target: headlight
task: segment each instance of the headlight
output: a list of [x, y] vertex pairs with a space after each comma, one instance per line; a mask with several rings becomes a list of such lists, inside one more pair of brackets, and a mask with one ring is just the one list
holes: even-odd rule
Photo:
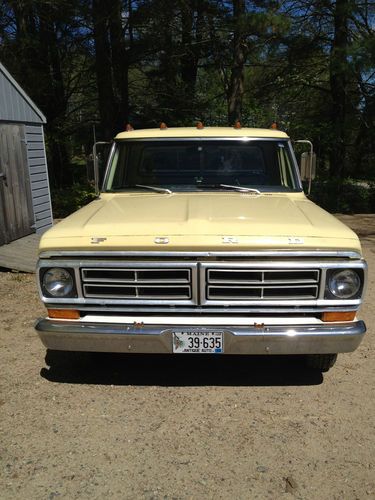
[[330, 275], [328, 279], [328, 288], [332, 295], [340, 299], [347, 299], [355, 297], [359, 291], [361, 287], [361, 280], [357, 272], [353, 270], [349, 269], [339, 270], [333, 271]]
[[66, 297], [72, 294], [74, 287], [74, 283], [72, 275], [67, 269], [61, 268], [50, 268], [43, 274], [42, 281], [42, 286], [45, 291], [51, 296], [56, 297]]

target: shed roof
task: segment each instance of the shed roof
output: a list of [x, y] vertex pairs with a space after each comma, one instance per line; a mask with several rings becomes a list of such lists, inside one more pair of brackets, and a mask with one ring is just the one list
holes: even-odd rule
[[0, 121], [8, 121], [32, 123], [45, 124], [47, 119], [37, 106], [20, 86], [3, 65], [0, 62]]

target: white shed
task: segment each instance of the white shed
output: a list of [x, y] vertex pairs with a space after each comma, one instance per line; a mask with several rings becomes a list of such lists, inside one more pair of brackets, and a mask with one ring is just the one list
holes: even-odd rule
[[47, 121], [43, 114], [0, 62], [0, 245], [4, 244], [35, 232], [40, 234], [52, 225], [52, 210], [45, 147], [43, 126]]

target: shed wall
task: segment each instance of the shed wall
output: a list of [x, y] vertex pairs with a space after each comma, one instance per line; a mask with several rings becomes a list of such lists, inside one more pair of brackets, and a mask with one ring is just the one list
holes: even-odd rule
[[29, 170], [31, 190], [35, 224], [35, 229], [37, 233], [41, 233], [52, 226], [52, 211], [49, 185], [47, 164], [46, 160], [43, 127], [40, 125], [30, 126], [32, 125], [25, 125], [25, 133], [27, 149], [27, 161]]

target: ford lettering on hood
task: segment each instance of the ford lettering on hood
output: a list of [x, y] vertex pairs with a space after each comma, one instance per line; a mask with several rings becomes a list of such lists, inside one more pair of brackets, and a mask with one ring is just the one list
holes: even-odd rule
[[214, 246], [222, 249], [227, 246], [233, 250], [234, 243], [238, 248], [255, 246], [256, 248], [281, 247], [333, 248], [342, 247], [353, 250], [358, 250], [358, 238], [349, 228], [300, 194], [279, 194], [265, 193], [259, 194], [234, 192], [206, 193], [180, 193], [164, 194], [148, 193], [139, 193], [103, 194], [98, 199], [58, 224], [42, 237], [41, 248], [44, 252], [56, 249], [76, 249], [77, 245], [88, 251], [94, 243], [102, 248], [133, 249], [140, 246], [144, 249], [153, 249], [157, 237], [168, 237], [168, 250], [177, 248], [209, 250]]

